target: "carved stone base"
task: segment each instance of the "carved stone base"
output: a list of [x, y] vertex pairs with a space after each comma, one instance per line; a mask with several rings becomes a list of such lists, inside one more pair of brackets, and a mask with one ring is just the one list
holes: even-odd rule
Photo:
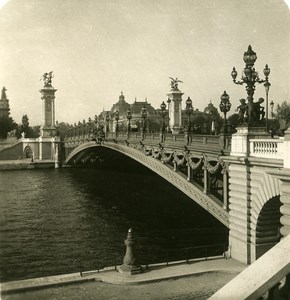
[[264, 127], [254, 127], [243, 126], [239, 127], [236, 127], [237, 131], [236, 133], [232, 135], [231, 150], [231, 155], [234, 156], [248, 156], [250, 152], [249, 141], [251, 139], [265, 138], [269, 138], [270, 134], [266, 132]]
[[56, 132], [56, 128], [53, 126], [50, 127], [46, 126], [42, 126], [40, 129], [40, 136], [46, 138], [50, 138], [54, 136], [55, 136]]
[[143, 272], [143, 270], [142, 266], [138, 266], [132, 265], [133, 266], [125, 265], [121, 265], [118, 269], [118, 271], [122, 274], [132, 275], [139, 274]]
[[172, 134], [179, 134], [181, 130], [181, 127], [179, 126], [175, 126], [171, 128], [172, 132]]

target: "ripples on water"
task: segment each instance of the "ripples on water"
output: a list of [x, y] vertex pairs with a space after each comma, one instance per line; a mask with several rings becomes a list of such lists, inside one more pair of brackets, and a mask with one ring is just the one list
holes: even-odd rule
[[157, 175], [140, 166], [129, 168], [117, 168], [113, 172], [111, 168], [97, 169], [70, 169], [44, 170], [0, 171], [0, 234], [1, 242], [0, 246], [1, 282], [79, 271], [80, 261], [84, 269], [96, 269], [98, 265], [105, 266], [112, 265], [116, 257], [121, 260], [125, 250], [124, 243], [128, 230], [131, 226], [136, 234], [139, 256], [152, 263], [163, 250], [177, 248], [227, 242], [227, 229], [204, 210], [190, 199]]

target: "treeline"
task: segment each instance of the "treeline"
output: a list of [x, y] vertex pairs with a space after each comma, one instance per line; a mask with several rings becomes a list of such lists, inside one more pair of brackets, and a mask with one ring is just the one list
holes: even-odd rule
[[29, 119], [27, 115], [23, 115], [21, 124], [17, 124], [11, 117], [5, 118], [0, 118], [0, 137], [1, 139], [5, 139], [8, 137], [14, 137], [21, 138], [23, 134], [27, 138], [36, 138], [39, 136], [39, 132], [40, 126], [35, 126], [33, 127], [29, 126]]

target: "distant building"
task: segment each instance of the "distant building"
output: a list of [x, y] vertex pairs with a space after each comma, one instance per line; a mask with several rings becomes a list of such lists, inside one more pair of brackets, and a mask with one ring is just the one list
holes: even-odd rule
[[[142, 131], [144, 124], [143, 125], [142, 109], [146, 108], [145, 128], [147, 132], [159, 132], [161, 127], [162, 119], [162, 113], [160, 108], [155, 109], [145, 98], [145, 101], [137, 101], [137, 99], [131, 104], [127, 102], [122, 91], [118, 100], [118, 101], [112, 105], [111, 109], [107, 111], [103, 110], [97, 118], [99, 125], [103, 125], [109, 132], [115, 132], [116, 128], [116, 116], [118, 116], [118, 131], [125, 132], [128, 128], [128, 121], [127, 116], [129, 108], [131, 111], [131, 118], [130, 123], [131, 127], [131, 131], [135, 131], [139, 132]], [[205, 107], [204, 112], [194, 108], [190, 116], [190, 131], [194, 133], [209, 132], [213, 121], [216, 121], [219, 117], [218, 109], [211, 102]], [[185, 108], [181, 112], [182, 127], [180, 133], [184, 132], [188, 126], [188, 115]], [[168, 105], [167, 105], [164, 119], [167, 130], [169, 130], [168, 126], [169, 122], [168, 109]]]
[[140, 131], [143, 126], [142, 110], [145, 106], [147, 114], [145, 119], [146, 125], [146, 131], [149, 132], [159, 131], [160, 124], [161, 120], [161, 116], [158, 111], [153, 108], [151, 104], [147, 102], [147, 98], [145, 101], [139, 101], [135, 100], [132, 104], [126, 103], [125, 97], [122, 91], [119, 99], [112, 107], [110, 111], [103, 111], [98, 117], [99, 123], [105, 123], [106, 115], [109, 115], [109, 131], [114, 132], [116, 128], [116, 114], [119, 117], [118, 122], [118, 131], [126, 131], [128, 127], [128, 121], [127, 116], [129, 108], [131, 111], [131, 131]]

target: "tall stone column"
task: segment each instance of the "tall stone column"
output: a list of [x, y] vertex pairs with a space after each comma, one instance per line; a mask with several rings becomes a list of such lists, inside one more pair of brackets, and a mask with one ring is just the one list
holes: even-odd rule
[[54, 135], [56, 131], [55, 122], [55, 93], [57, 90], [52, 87], [51, 82], [52, 76], [52, 72], [48, 73], [43, 74], [44, 87], [40, 90], [42, 102], [42, 123], [40, 129], [41, 133], [41, 137], [50, 137]]
[[40, 130], [40, 136], [38, 140], [39, 142], [39, 160], [56, 160], [57, 162], [55, 166], [58, 167], [58, 158], [59, 154], [55, 155], [55, 150], [59, 150], [60, 141], [55, 137], [57, 132], [55, 124], [55, 92], [57, 91], [52, 85], [52, 80], [53, 76], [52, 71], [48, 73], [44, 73], [42, 77], [44, 84], [43, 88], [40, 90], [42, 102], [42, 120]]
[[178, 134], [180, 131], [182, 123], [181, 114], [182, 109], [181, 107], [182, 97], [183, 93], [178, 89], [178, 82], [182, 82], [180, 80], [171, 78], [172, 79], [171, 86], [171, 91], [167, 94], [169, 101], [170, 99], [169, 114], [169, 126], [173, 134]]

